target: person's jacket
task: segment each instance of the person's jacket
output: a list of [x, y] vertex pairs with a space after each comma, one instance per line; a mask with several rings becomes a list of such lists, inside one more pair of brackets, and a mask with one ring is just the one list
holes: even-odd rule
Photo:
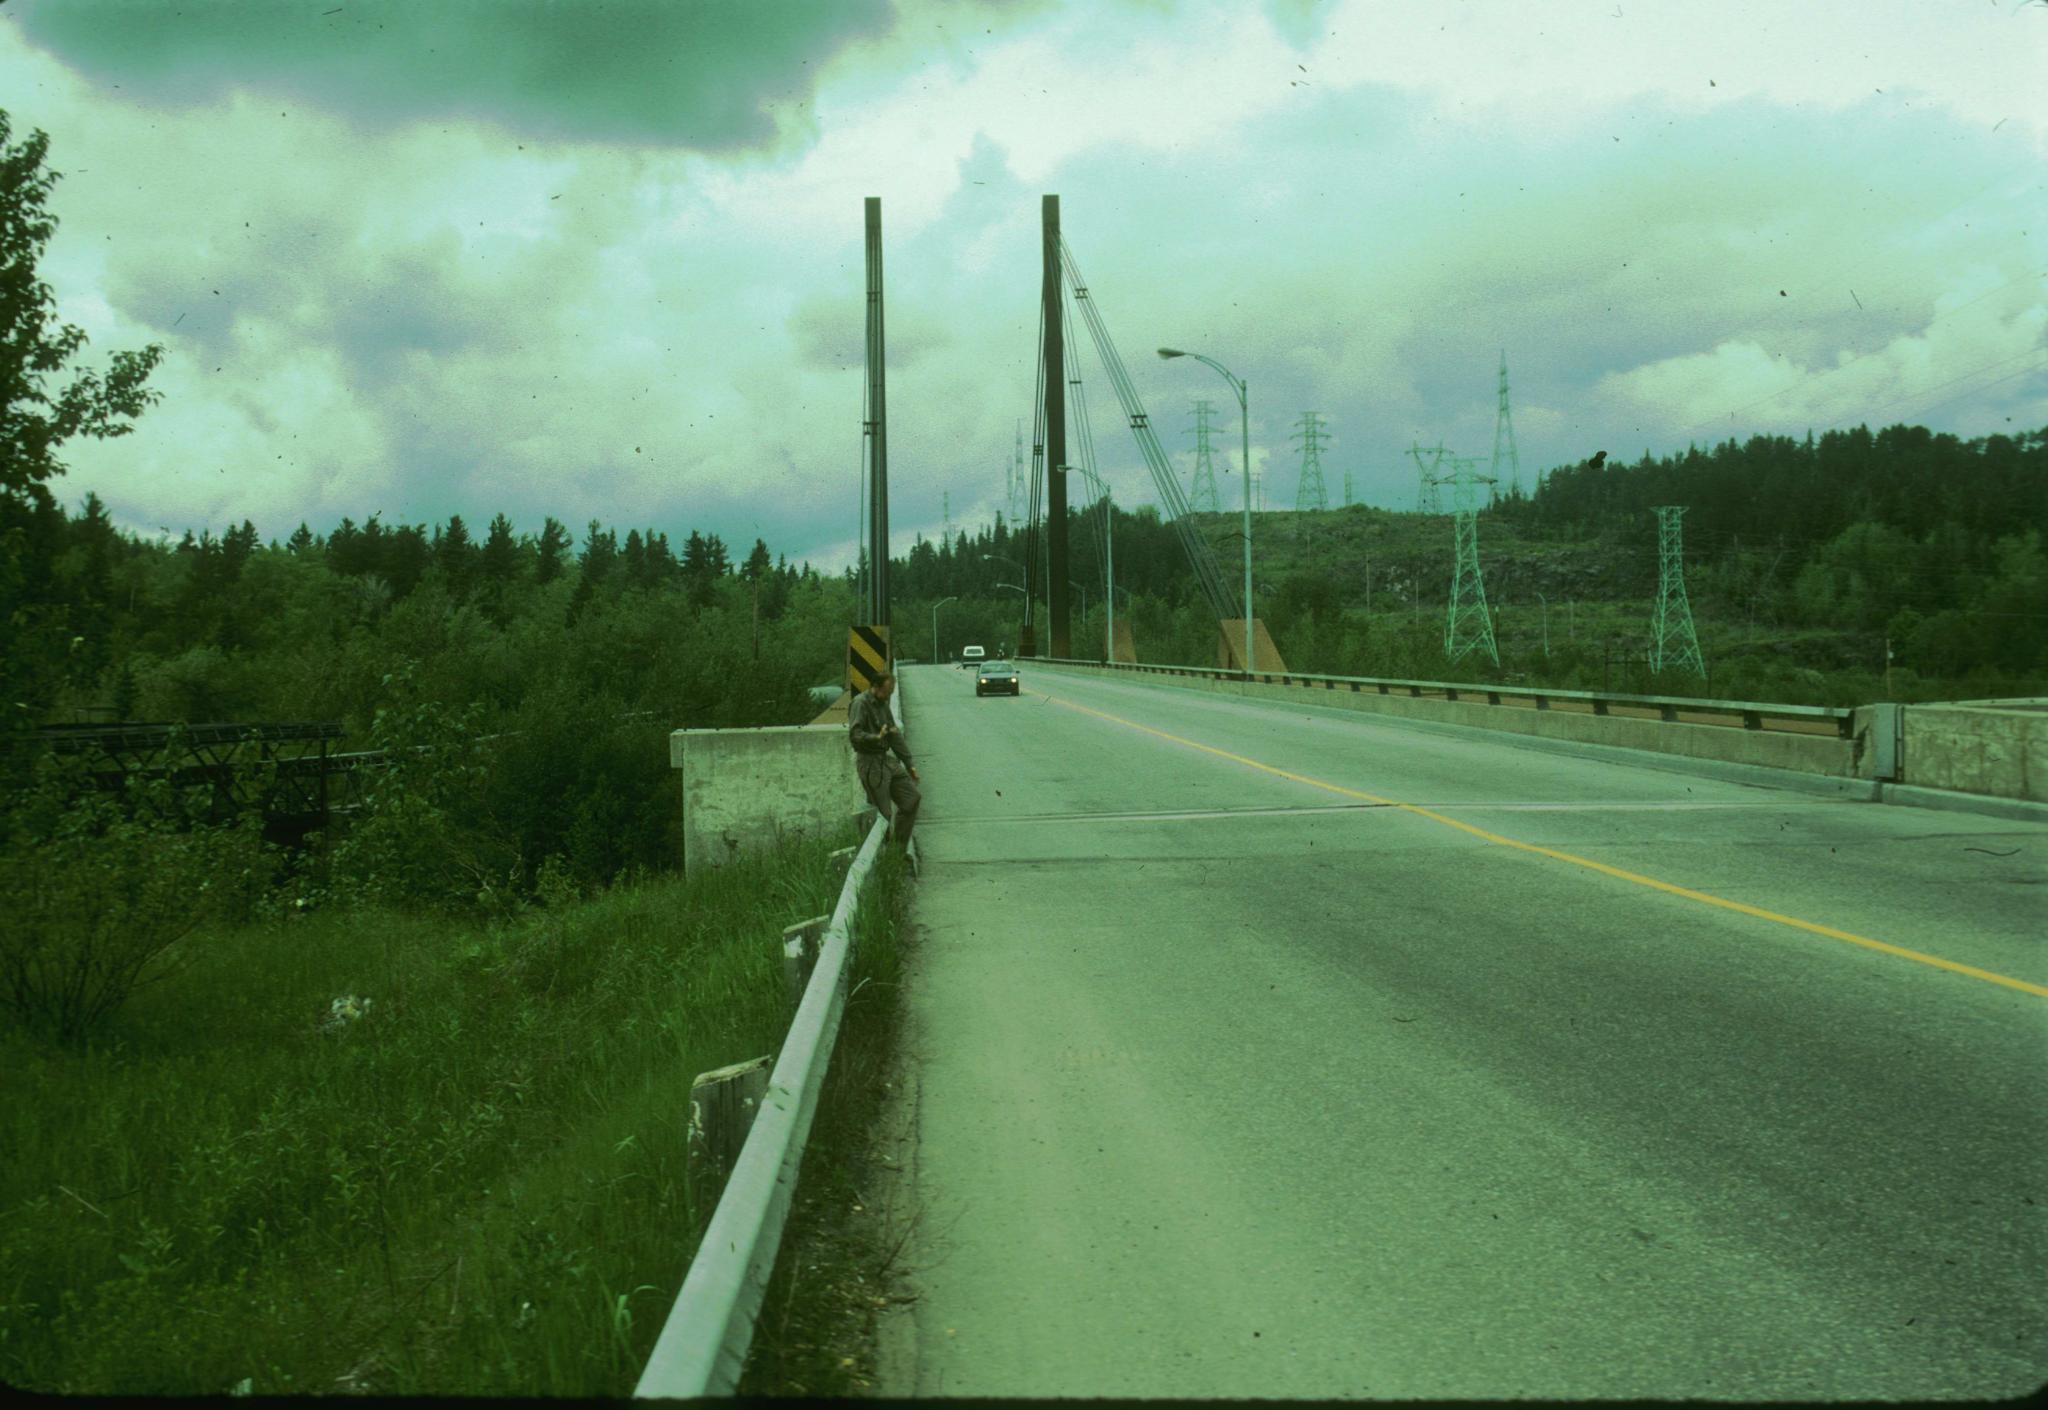
[[901, 730], [884, 738], [884, 728], [895, 724], [888, 703], [865, 691], [855, 696], [849, 714], [849, 741], [857, 754], [880, 756], [892, 750], [907, 768], [913, 761]]

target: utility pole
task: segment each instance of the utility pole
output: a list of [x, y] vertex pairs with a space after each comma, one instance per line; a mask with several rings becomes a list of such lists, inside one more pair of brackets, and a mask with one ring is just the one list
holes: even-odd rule
[[1067, 568], [1066, 447], [1065, 402], [1066, 374], [1064, 365], [1062, 275], [1059, 208], [1059, 196], [1050, 193], [1042, 198], [1043, 274], [1042, 278], [1044, 386], [1047, 451], [1047, 585], [1050, 655], [1063, 659], [1071, 655]]
[[943, 519], [942, 544], [947, 552], [951, 551], [953, 533], [950, 515], [950, 492], [942, 492]]
[[1295, 507], [1297, 512], [1327, 510], [1327, 500], [1319, 457], [1320, 442], [1324, 437], [1323, 420], [1317, 412], [1303, 412], [1300, 430], [1289, 438], [1301, 441], [1303, 460]]
[[1019, 496], [1024, 474], [1024, 455], [1020, 417], [1016, 424], [1016, 436], [1013, 460], [1009, 468], [1006, 484], [1006, 502], [1010, 527], [1014, 530], [1018, 525], [1022, 515], [1019, 505]]
[[1509, 406], [1509, 389], [1504, 349], [1500, 353], [1496, 431], [1490, 473], [1497, 478], [1499, 474], [1502, 444], [1504, 437], [1509, 456], [1511, 494], [1519, 494], [1519, 468]]
[[1649, 658], [1651, 672], [1663, 671], [1668, 664], [1706, 676], [1689, 608], [1683, 576], [1681, 521], [1685, 506], [1659, 506], [1654, 508], [1659, 520], [1660, 579], [1658, 596], [1654, 611]]
[[1343, 485], [1343, 505], [1348, 508], [1355, 500], [1353, 486], [1353, 470], [1348, 464], [1344, 470]]
[[1209, 418], [1215, 407], [1208, 399], [1198, 399], [1194, 404], [1195, 421], [1193, 428], [1196, 438], [1196, 463], [1191, 480], [1190, 495], [1190, 508], [1197, 512], [1221, 512], [1215, 481], [1211, 446], [1209, 438], [1212, 428]]
[[885, 372], [885, 343], [883, 305], [883, 267], [880, 198], [868, 197], [864, 202], [867, 282], [866, 349], [868, 383], [870, 494], [868, 589], [865, 617], [867, 626], [889, 625], [889, 554]]

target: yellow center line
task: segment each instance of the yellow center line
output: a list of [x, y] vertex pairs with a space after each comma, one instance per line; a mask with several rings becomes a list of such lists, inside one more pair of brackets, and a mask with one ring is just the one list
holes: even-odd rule
[[1895, 945], [1839, 929], [1704, 893], [1572, 854], [1506, 837], [1424, 808], [1286, 770], [1058, 697], [1046, 696], [1053, 703], [1285, 779], [1334, 793], [1406, 811], [1471, 835], [1489, 843], [1540, 855], [1677, 896], [1863, 947], [2041, 997], [2048, 997], [2048, 987]]

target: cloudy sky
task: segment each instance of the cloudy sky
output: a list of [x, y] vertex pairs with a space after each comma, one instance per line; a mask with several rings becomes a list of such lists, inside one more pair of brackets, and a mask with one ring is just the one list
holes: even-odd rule
[[[148, 532], [254, 521], [267, 538], [381, 512], [386, 521], [559, 519], [712, 531], [836, 568], [858, 542], [865, 196], [881, 197], [886, 246], [891, 514], [896, 539], [981, 522], [1003, 508], [1015, 426], [1032, 415], [1042, 194], [1059, 194], [1066, 236], [1166, 446], [1186, 473], [1192, 400], [1212, 399], [1234, 469], [1236, 400], [1209, 368], [1151, 355], [1163, 343], [1205, 352], [1250, 381], [1252, 447], [1270, 508], [1293, 507], [1300, 459], [1288, 436], [1306, 409], [1326, 417], [1329, 497], [1412, 507], [1415, 441], [1491, 464], [1503, 350], [1522, 480], [1602, 448], [1623, 459], [1753, 434], [1911, 421], [1966, 436], [2048, 427], [2048, 0], [1090, 0], [1086, 3], [528, 0], [16, 0], [0, 9], [0, 100], [20, 136], [48, 131], [60, 224], [43, 271], [97, 366], [111, 349], [163, 343], [162, 400], [126, 439], [72, 444], [62, 499], [98, 490], [123, 525]], [[1079, 354], [1100, 467], [1126, 506], [1157, 495], [1091, 349]]]

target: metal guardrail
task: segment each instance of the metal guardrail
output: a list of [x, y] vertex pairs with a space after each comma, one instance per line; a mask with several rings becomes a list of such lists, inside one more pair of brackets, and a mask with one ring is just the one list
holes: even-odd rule
[[1486, 683], [1478, 684], [1338, 676], [1307, 673], [1248, 673], [1238, 670], [1042, 657], [1045, 663], [1133, 673], [1207, 678], [1216, 680], [1350, 690], [1355, 693], [1401, 694], [1499, 706], [1510, 700], [1528, 700], [1537, 710], [1550, 709], [1554, 701], [1582, 702], [1593, 715], [1610, 715], [1614, 706], [1634, 711], [1654, 711], [1663, 722], [1679, 722], [1680, 714], [1711, 717], [1694, 722], [1757, 730], [1769, 728], [1766, 721], [1830, 724], [1838, 738], [1853, 738], [1853, 709], [1593, 692]]
[[853, 950], [852, 924], [862, 890], [890, 828], [890, 819], [878, 816], [852, 862], [836, 906], [822, 936], [811, 976], [769, 1077], [769, 1085], [681, 1287], [633, 1392], [634, 1398], [687, 1398], [735, 1395], [765, 1292], [773, 1272], [806, 1143], [843, 1013]]
[[738, 1388], [775, 1261], [818, 1099], [846, 1003], [846, 977], [852, 971], [852, 918], [890, 823], [878, 817], [854, 859], [818, 949], [818, 960], [768, 1079], [768, 1089], [694, 1258], [632, 1394], [638, 1400], [733, 1394]]

